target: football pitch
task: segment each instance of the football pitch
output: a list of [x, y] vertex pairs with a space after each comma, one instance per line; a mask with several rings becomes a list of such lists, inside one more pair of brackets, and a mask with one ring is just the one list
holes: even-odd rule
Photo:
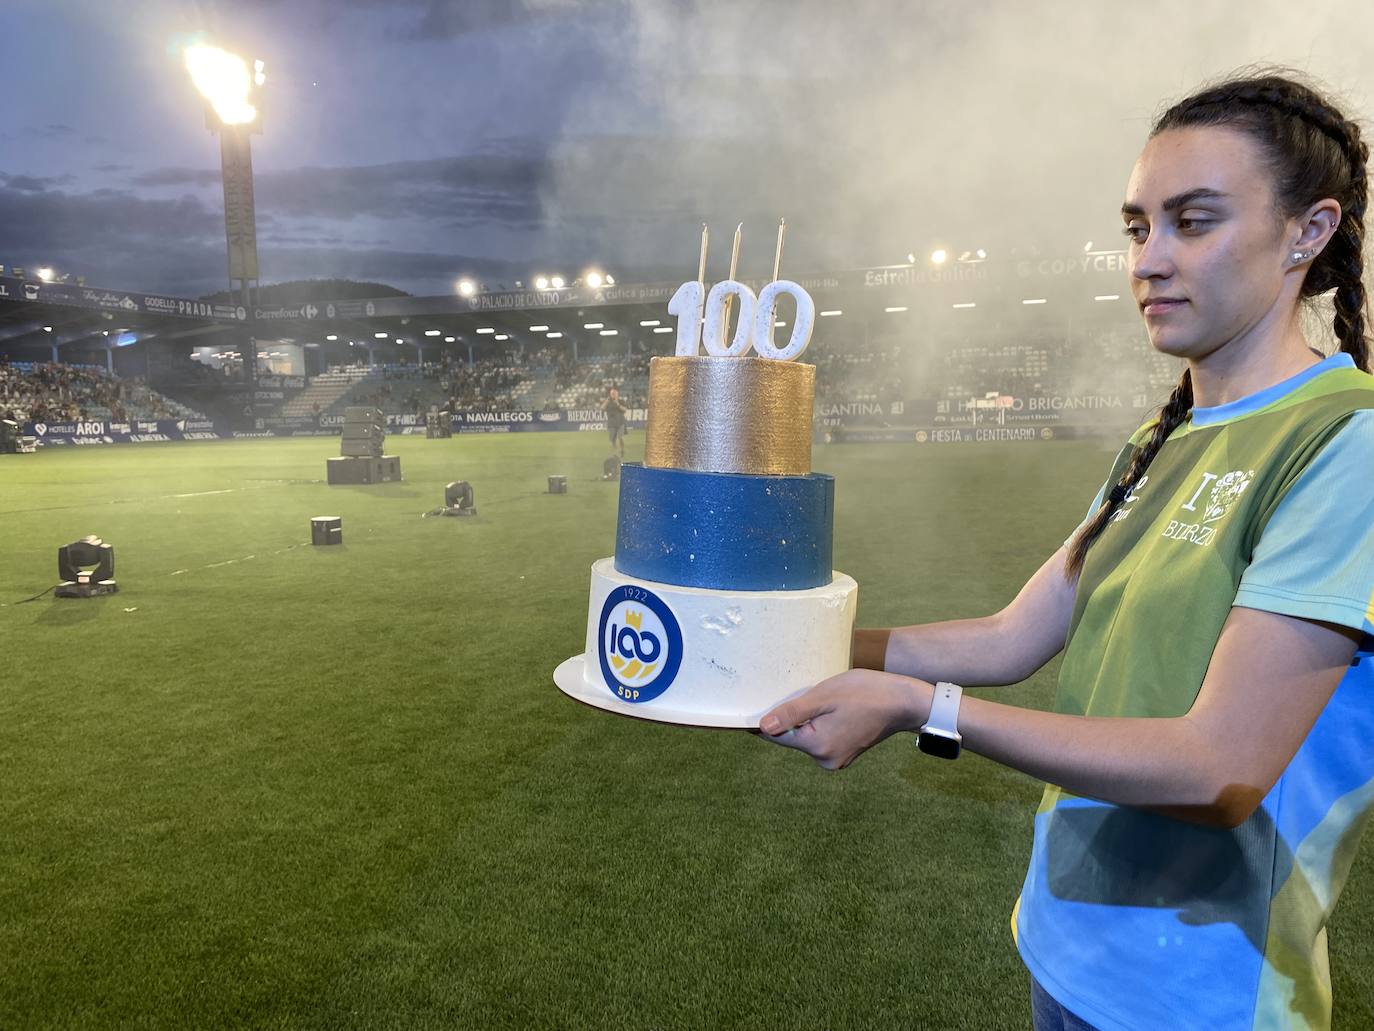
[[[554, 666], [583, 648], [590, 563], [614, 551], [617, 484], [600, 482], [604, 434], [535, 433], [434, 439], [389, 437], [404, 483], [329, 488], [322, 480], [335, 438], [56, 449], [0, 462], [0, 1028], [80, 1027], [465, 1028], [1029, 1028], [1028, 983], [1007, 923], [1027, 862], [1038, 783], [969, 753], [953, 764], [923, 756], [901, 735], [834, 775], [744, 732], [683, 729], [616, 717], [573, 702], [552, 685]], [[813, 467], [836, 476], [835, 566], [858, 580], [860, 626], [986, 615], [1003, 605], [1074, 527], [1108, 470], [1117, 442], [821, 446]], [[1364, 845], [1330, 933], [1336, 1028], [1374, 1027], [1374, 846]], [[91, 600], [25, 599], [56, 583], [56, 549], [91, 533], [115, 545], [119, 594]], [[1058, 660], [1022, 686], [985, 692], [1032, 707], [1050, 705]], [[475, 486], [477, 517], [423, 518], [459, 478]], [[310, 516], [343, 516], [343, 546], [310, 547]], [[547, 475], [567, 475], [569, 494], [545, 494]]]

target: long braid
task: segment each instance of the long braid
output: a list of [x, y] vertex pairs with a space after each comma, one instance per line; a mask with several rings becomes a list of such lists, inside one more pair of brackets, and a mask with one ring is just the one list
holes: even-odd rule
[[1134, 451], [1130, 464], [1117, 483], [1107, 494], [1101, 506], [1091, 519], [1078, 532], [1070, 543], [1065, 569], [1065, 579], [1072, 579], [1080, 572], [1088, 550], [1144, 475], [1157, 453], [1176, 427], [1188, 419], [1193, 406], [1193, 395], [1190, 371], [1185, 371], [1158, 416], [1148, 441]]

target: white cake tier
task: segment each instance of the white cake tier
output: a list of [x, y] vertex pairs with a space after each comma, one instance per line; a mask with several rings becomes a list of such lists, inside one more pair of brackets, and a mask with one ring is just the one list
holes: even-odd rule
[[857, 583], [838, 571], [830, 585], [799, 591], [728, 592], [663, 584], [622, 575], [607, 557], [592, 565], [586, 653], [563, 662], [553, 675], [559, 688], [574, 698], [605, 710], [654, 721], [714, 727], [757, 728], [759, 718], [777, 703], [850, 666], [852, 632], [857, 602]]

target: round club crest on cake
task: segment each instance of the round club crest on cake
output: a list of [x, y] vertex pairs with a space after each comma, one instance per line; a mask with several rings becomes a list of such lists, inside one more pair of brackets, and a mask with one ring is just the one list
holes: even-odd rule
[[[834, 478], [811, 471], [811, 425], [816, 367], [795, 361], [810, 341], [815, 305], [801, 286], [776, 279], [784, 229], [780, 225], [774, 279], [757, 296], [734, 277], [740, 239], [736, 232], [730, 279], [704, 291], [705, 228], [698, 281], [682, 284], [667, 309], [678, 318], [677, 355], [651, 359], [645, 461], [622, 466], [615, 554], [592, 565], [585, 652], [559, 665], [554, 682], [569, 696], [602, 709], [655, 721], [713, 727], [757, 728], [759, 717], [783, 699], [849, 668], [858, 587], [853, 579], [831, 568], [834, 506]], [[796, 299], [797, 313], [787, 346], [774, 342], [777, 301], [785, 293]], [[728, 344], [724, 338], [731, 305], [739, 304], [738, 328]], [[708, 355], [697, 354], [703, 335]]]

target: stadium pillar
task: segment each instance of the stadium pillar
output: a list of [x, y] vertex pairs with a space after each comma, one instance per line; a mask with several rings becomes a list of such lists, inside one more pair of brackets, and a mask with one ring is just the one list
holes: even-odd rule
[[467, 343], [468, 357], [468, 363], [470, 367], [475, 365], [474, 353], [472, 343]]
[[107, 343], [106, 345], [107, 371], [112, 375], [114, 374], [113, 353], [113, 346]]
[[51, 359], [52, 363], [57, 364], [59, 361], [59, 345], [55, 343], [51, 345]]
[[365, 346], [368, 353], [368, 363], [369, 367], [375, 367], [376, 363], [375, 354], [375, 349], [374, 345], [369, 344]]
[[424, 348], [422, 344], [417, 344], [417, 364], [422, 366], [424, 363]]

